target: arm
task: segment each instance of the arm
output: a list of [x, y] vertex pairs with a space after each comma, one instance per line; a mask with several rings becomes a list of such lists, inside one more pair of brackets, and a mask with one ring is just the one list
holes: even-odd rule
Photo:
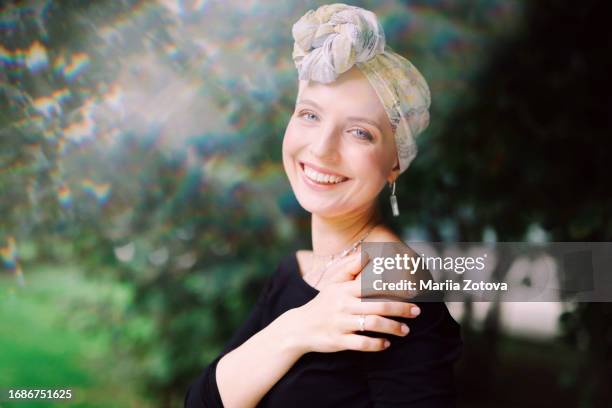
[[290, 327], [291, 309], [280, 316], [268, 326], [250, 338], [242, 345], [226, 355], [218, 362], [216, 375], [220, 394], [225, 407], [254, 407], [274, 385], [295, 363], [303, 354], [285, 328]]
[[461, 354], [462, 344], [459, 326], [450, 315], [444, 302], [424, 302], [418, 304], [422, 311], [418, 318], [411, 320], [403, 318], [394, 318], [408, 324], [411, 330], [406, 337], [398, 337], [390, 336], [391, 347], [383, 352], [366, 355], [365, 363], [372, 405], [377, 408], [388, 407], [441, 408], [455, 407], [455, 394], [453, 374], [453, 365]]
[[287, 311], [262, 330], [262, 313], [272, 292], [280, 286], [278, 271], [269, 279], [254, 308], [240, 328], [236, 331], [219, 356], [210, 363], [188, 390], [184, 403], [185, 407], [253, 407], [265, 394], [289, 369], [302, 354], [293, 345], [290, 330], [286, 328], [291, 310]]

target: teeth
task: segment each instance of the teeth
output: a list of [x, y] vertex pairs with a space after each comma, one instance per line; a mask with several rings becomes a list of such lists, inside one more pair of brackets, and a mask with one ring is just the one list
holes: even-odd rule
[[319, 183], [334, 184], [341, 182], [346, 180], [346, 178], [322, 174], [304, 165], [304, 172], [310, 179]]

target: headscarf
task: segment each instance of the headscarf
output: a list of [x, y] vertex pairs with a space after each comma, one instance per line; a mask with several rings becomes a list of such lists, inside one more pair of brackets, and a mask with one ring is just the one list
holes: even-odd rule
[[325, 83], [333, 82], [342, 73], [347, 71], [354, 65], [364, 74], [376, 92], [386, 112], [393, 130], [401, 173], [406, 170], [417, 153], [416, 137], [427, 128], [429, 122], [430, 90], [424, 78], [413, 64], [386, 45], [384, 32], [374, 13], [359, 7], [339, 3], [320, 6], [317, 10], [310, 10], [293, 25], [292, 32], [295, 41], [292, 56], [301, 80]]

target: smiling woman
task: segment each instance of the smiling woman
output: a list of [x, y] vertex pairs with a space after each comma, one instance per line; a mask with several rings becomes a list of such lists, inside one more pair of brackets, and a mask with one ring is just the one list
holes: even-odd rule
[[[374, 90], [365, 77], [356, 67], [352, 67], [335, 81], [328, 84], [305, 81], [300, 81], [299, 98], [286, 130], [283, 145], [283, 162], [285, 170], [297, 199], [302, 207], [313, 214], [322, 214], [327, 217], [372, 210], [372, 198], [377, 196], [387, 183], [393, 183], [399, 174], [399, 164], [391, 124]], [[330, 176], [342, 177], [343, 182], [335, 184], [325, 183]], [[325, 195], [317, 194], [321, 191], [330, 192]]]
[[294, 112], [287, 126], [282, 147], [283, 166], [294, 193], [301, 206], [311, 214], [312, 250], [300, 250], [284, 258], [261, 294], [255, 308], [221, 353], [190, 387], [184, 404], [190, 407], [383, 407], [387, 406], [434, 407], [454, 406], [453, 366], [461, 351], [460, 329], [443, 303], [394, 301], [362, 302], [361, 273], [363, 266], [358, 250], [363, 242], [395, 242], [412, 252], [391, 229], [382, 223], [376, 199], [386, 183], [394, 183], [416, 155], [415, 137], [428, 126], [430, 97], [426, 81], [409, 61], [385, 48], [384, 33], [374, 14], [367, 10], [342, 4], [332, 4], [307, 13], [292, 27], [295, 41], [293, 56], [299, 75], [298, 94]]

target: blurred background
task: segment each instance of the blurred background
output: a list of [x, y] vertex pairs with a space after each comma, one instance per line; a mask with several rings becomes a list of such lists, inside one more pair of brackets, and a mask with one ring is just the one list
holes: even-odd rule
[[[39, 1], [1, 2], [0, 15], [0, 388], [72, 388], [76, 398], [65, 406], [100, 407], [180, 407], [188, 384], [217, 353], [251, 308], [263, 284], [281, 258], [297, 248], [310, 248], [309, 218], [296, 201], [281, 166], [281, 141], [295, 102], [297, 75], [291, 59], [291, 27], [303, 13], [326, 2], [273, 0], [213, 1]], [[426, 77], [432, 90], [431, 126], [419, 139], [420, 154], [397, 184], [401, 217], [387, 219], [408, 240], [459, 241], [612, 241], [610, 153], [609, 39], [604, 2], [492, 0], [349, 1], [377, 13], [391, 47], [411, 60]], [[609, 303], [576, 303], [562, 299], [555, 303], [449, 303], [449, 309], [462, 325], [465, 350], [457, 369], [460, 407], [612, 407], [612, 309]], [[27, 406], [53, 406], [49, 403], [31, 403]]]

